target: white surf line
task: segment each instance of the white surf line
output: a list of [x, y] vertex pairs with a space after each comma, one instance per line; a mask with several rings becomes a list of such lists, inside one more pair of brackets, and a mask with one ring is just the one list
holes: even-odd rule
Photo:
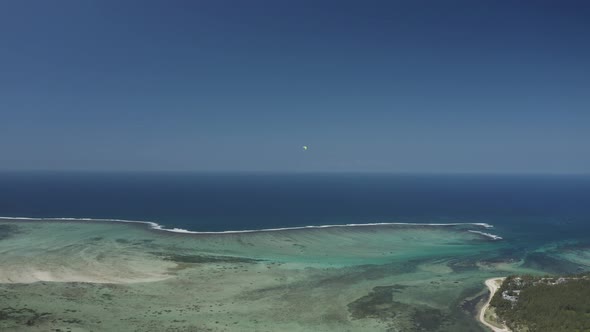
[[[176, 233], [195, 234], [230, 234], [247, 233], [264, 232], [283, 231], [309, 229], [337, 228], [340, 227], [359, 227], [376, 226], [399, 225], [422, 226], [454, 226], [469, 225], [481, 227], [488, 229], [494, 227], [486, 223], [393, 223], [383, 223], [343, 224], [317, 225], [277, 228], [262, 229], [246, 230], [239, 230], [219, 231], [215, 232], [211, 231], [191, 231], [179, 228], [165, 228], [161, 225], [155, 222], [149, 221], [142, 221], [118, 219], [83, 218], [69, 218], [71, 217], [49, 218], [21, 217], [4, 217], [0, 216], [0, 220], [20, 220], [43, 221], [75, 221], [88, 222], [99, 221], [133, 223], [139, 223], [148, 225], [150, 229]], [[490, 236], [496, 236], [488, 233], [478, 232]]]
[[503, 238], [499, 236], [489, 233], [479, 231], [475, 230], [468, 230], [468, 232], [479, 234], [490, 238], [493, 240], [502, 240]]

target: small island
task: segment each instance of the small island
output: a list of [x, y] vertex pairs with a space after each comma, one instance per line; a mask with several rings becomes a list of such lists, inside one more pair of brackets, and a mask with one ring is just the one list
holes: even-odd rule
[[494, 331], [533, 332], [543, 332], [547, 331], [562, 332], [590, 331], [590, 273], [576, 275], [544, 277], [527, 275], [521, 276], [512, 276], [505, 278], [497, 290], [498, 282], [501, 278], [487, 280], [486, 284], [492, 293], [488, 305], [484, 306], [480, 315], [480, 321]]

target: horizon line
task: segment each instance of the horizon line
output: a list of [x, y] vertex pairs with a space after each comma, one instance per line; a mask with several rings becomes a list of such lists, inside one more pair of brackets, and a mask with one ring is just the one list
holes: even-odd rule
[[315, 174], [320, 175], [340, 174], [377, 175], [504, 175], [508, 176], [513, 175], [537, 175], [590, 176], [590, 172], [557, 172], [533, 171], [529, 172], [515, 171], [442, 171], [438, 172], [434, 171], [369, 171], [363, 170], [359, 171], [345, 170], [341, 170], [327, 171], [323, 170], [313, 171], [301, 171], [287, 170], [283, 171], [259, 170], [159, 170], [138, 170], [124, 169], [120, 170], [104, 169], [54, 169], [0, 169], [0, 173], [76, 173], [99, 174], [127, 174], [131, 173], [146, 174], [208, 174], [227, 175], [248, 174], [257, 175], [268, 174], [285, 175], [292, 174], [311, 175]]

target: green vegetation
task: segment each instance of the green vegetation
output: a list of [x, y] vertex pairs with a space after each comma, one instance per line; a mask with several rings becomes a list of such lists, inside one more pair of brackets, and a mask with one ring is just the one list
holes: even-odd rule
[[585, 332], [590, 331], [590, 274], [583, 274], [566, 277], [549, 277], [515, 276], [508, 277], [494, 296], [490, 304], [495, 310], [498, 315], [512, 331], [544, 332], [548, 331], [557, 332]]

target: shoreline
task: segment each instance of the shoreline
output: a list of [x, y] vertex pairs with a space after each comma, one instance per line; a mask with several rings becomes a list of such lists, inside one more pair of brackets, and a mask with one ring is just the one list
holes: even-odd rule
[[485, 305], [481, 309], [478, 316], [479, 321], [494, 332], [510, 332], [512, 331], [505, 326], [501, 328], [493, 325], [489, 323], [485, 320], [485, 313], [489, 307], [491, 301], [494, 295], [499, 288], [498, 281], [502, 281], [506, 278], [504, 277], [498, 278], [491, 278], [486, 280], [485, 283], [490, 292], [490, 295]]

